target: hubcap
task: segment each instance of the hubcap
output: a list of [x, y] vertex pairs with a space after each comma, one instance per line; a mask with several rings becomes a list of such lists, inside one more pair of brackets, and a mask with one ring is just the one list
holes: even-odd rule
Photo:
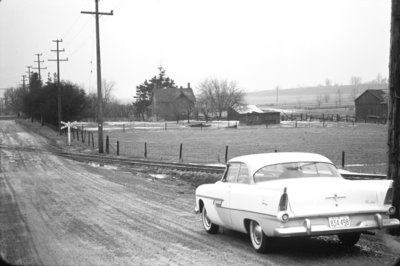
[[254, 242], [258, 245], [261, 243], [262, 239], [262, 231], [261, 226], [257, 223], [253, 221], [252, 223], [253, 235]]
[[208, 217], [207, 216], [206, 210], [204, 208], [203, 211], [203, 219], [204, 225], [208, 228], [210, 227], [210, 223], [211, 223]]

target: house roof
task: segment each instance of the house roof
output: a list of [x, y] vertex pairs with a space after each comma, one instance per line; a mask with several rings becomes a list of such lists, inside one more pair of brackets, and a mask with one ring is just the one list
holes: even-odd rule
[[261, 109], [255, 105], [235, 105], [231, 108], [239, 114], [243, 114], [260, 113], [281, 113], [278, 111], [273, 109], [269, 109], [267, 110]]
[[169, 102], [173, 101], [183, 95], [183, 96], [187, 97], [190, 101], [195, 102], [196, 100], [192, 89], [190, 88], [163, 88], [161, 89], [156, 89], [154, 92], [154, 96], [156, 100], [158, 103], [165, 102]]
[[365, 91], [354, 100], [357, 101], [360, 97], [366, 93], [369, 93], [378, 99], [379, 102], [380, 100], [380, 103], [387, 103], [388, 101], [388, 93], [387, 95], [386, 91], [378, 89], [368, 89]]
[[264, 111], [259, 108], [255, 105], [235, 105], [231, 108], [234, 110], [238, 113], [240, 114], [253, 113], [264, 113]]

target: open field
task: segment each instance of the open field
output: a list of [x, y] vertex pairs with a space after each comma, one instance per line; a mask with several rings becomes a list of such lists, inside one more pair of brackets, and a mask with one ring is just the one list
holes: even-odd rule
[[[169, 161], [179, 161], [180, 144], [182, 144], [182, 161], [190, 163], [201, 163], [210, 164], [225, 163], [225, 152], [228, 145], [228, 159], [236, 156], [254, 153], [281, 151], [315, 152], [326, 156], [332, 160], [336, 165], [340, 166], [342, 161], [342, 152], [345, 151], [345, 168], [352, 171], [382, 174], [386, 173], [387, 149], [386, 145], [387, 131], [386, 125], [372, 124], [329, 123], [323, 127], [318, 123], [299, 123], [297, 128], [292, 127], [282, 124], [278, 127], [252, 126], [240, 126], [236, 129], [229, 129], [219, 125], [206, 128], [191, 128], [181, 124], [168, 123], [165, 131], [165, 123], [140, 123], [133, 122], [125, 123], [105, 123], [104, 137], [109, 136], [110, 142], [110, 154], [116, 154], [116, 144], [119, 140], [119, 152], [121, 156], [143, 158], [145, 151], [144, 147], [146, 142], [147, 150], [147, 158], [151, 159]], [[80, 146], [80, 150], [89, 152], [97, 149], [97, 134], [94, 134], [94, 147], [86, 142], [73, 140], [71, 144]], [[88, 125], [87, 129], [93, 129]]]

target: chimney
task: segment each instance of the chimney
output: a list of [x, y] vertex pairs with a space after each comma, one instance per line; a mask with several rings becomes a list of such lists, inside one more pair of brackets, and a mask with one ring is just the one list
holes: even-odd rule
[[190, 89], [190, 81], [187, 86], [188, 89]]

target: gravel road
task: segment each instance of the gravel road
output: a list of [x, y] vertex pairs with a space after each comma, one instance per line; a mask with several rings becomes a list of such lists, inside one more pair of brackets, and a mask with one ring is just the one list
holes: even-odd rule
[[180, 179], [178, 175], [154, 175], [155, 170], [147, 169], [130, 169], [119, 166], [103, 166], [87, 163], [82, 163], [59, 157], [46, 150], [47, 139], [25, 130], [13, 121], [0, 121], [0, 256], [8, 263], [24, 265], [203, 265], [393, 265], [400, 251], [399, 239], [383, 234], [372, 236], [363, 236], [358, 245], [352, 248], [344, 248], [335, 237], [326, 237], [277, 241], [271, 254], [262, 255], [254, 252], [246, 235], [222, 229], [220, 234], [210, 235], [203, 231], [200, 215], [194, 215], [194, 186]]

